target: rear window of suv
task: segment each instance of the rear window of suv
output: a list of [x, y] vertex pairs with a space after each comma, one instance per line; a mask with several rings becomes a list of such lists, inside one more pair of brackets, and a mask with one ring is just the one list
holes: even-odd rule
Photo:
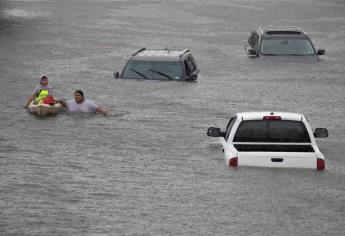
[[261, 49], [261, 53], [265, 55], [315, 55], [315, 52], [313, 47], [310, 41], [306, 39], [300, 38], [264, 38], [262, 41]]
[[141, 79], [145, 78], [156, 79], [172, 79], [176, 80], [180, 79], [182, 72], [181, 63], [177, 61], [147, 61], [135, 60], [131, 60], [127, 64], [122, 77], [129, 78]]
[[233, 142], [269, 142], [280, 143], [278, 142], [287, 143], [310, 143], [311, 141], [307, 130], [303, 122], [296, 121], [278, 120], [250, 120], [248, 121], [242, 121], [239, 126], [235, 134]]

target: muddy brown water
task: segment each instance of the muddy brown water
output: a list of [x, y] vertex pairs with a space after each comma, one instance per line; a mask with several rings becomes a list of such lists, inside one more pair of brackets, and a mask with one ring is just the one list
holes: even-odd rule
[[[58, 0], [1, 0], [0, 5], [0, 121], [0, 235], [342, 235], [345, 231], [344, 185], [345, 169], [345, 131], [344, 126], [345, 2], [340, 0], [320, 1], [303, 0], [215, 1], [166, 1]], [[230, 117], [237, 112], [255, 110], [302, 112], [307, 116], [313, 128], [328, 127], [330, 137], [316, 141], [326, 158], [326, 169], [323, 173], [312, 170], [249, 168], [230, 169], [225, 164], [219, 140], [205, 136], [208, 126], [225, 127]], [[172, 49], [190, 48], [197, 59], [201, 72], [197, 83], [150, 81], [113, 80], [113, 72], [121, 69], [130, 55], [141, 47], [163, 48], [167, 45]], [[312, 39], [316, 47], [326, 49], [326, 54], [319, 63], [283, 62], [276, 60], [249, 59], [244, 53], [244, 46], [251, 30], [261, 25], [277, 26], [286, 25], [303, 27]], [[72, 114], [62, 113], [55, 117], [41, 118], [28, 114], [22, 105], [42, 74], [47, 74], [58, 98], [70, 99], [76, 89], [84, 90], [86, 97], [110, 109], [111, 116]]]

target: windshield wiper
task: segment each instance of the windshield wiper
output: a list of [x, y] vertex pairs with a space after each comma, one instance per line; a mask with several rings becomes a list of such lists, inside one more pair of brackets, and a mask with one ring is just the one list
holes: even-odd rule
[[285, 54], [283, 55], [292, 56], [306, 56], [303, 54]]
[[136, 73], [146, 79], [149, 79], [146, 75], [142, 73], [131, 68], [130, 70]]
[[156, 73], [165, 77], [171, 80], [173, 80], [173, 78], [169, 75], [162, 72], [151, 69], [147, 69], [150, 71]]
[[288, 53], [284, 54], [286, 53], [282, 54], [274, 54], [266, 53], [262, 55], [269, 56], [306, 56], [303, 54], [298, 54]]

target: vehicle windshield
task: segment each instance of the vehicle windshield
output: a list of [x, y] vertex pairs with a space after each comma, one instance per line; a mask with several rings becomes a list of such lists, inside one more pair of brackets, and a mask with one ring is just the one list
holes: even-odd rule
[[311, 43], [308, 39], [298, 38], [263, 38], [261, 48], [261, 53], [265, 55], [315, 55], [315, 52], [313, 47]]
[[310, 143], [311, 141], [307, 130], [303, 122], [298, 121], [276, 120], [250, 120], [248, 121], [242, 121], [237, 130], [234, 137], [234, 142], [268, 142], [301, 143]]
[[125, 78], [144, 79], [175, 80], [179, 80], [181, 76], [182, 71], [181, 70], [181, 64], [177, 61], [145, 61], [133, 60], [129, 61], [124, 71], [123, 76]]

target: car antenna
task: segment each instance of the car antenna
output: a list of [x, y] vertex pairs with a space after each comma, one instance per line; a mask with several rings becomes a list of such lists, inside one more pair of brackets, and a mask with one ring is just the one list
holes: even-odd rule
[[169, 52], [167, 42], [166, 40], [165, 50]]

